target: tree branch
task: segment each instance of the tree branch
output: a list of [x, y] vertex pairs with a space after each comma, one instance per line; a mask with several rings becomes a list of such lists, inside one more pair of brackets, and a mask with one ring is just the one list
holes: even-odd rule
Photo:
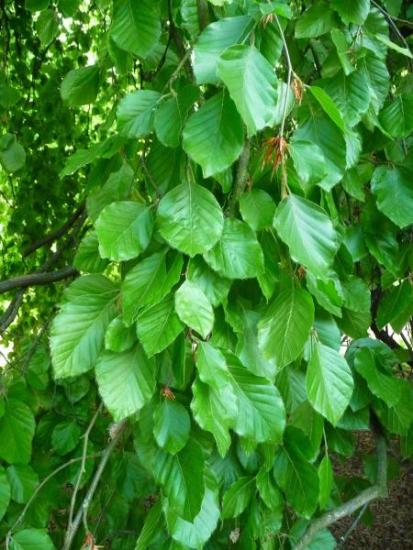
[[77, 209], [67, 221], [61, 227], [54, 231], [46, 235], [40, 239], [28, 245], [23, 252], [23, 258], [31, 254], [36, 250], [47, 244], [51, 243], [59, 239], [66, 234], [69, 229], [74, 225], [77, 220], [85, 210], [85, 205], [84, 203], [77, 208]]
[[127, 421], [123, 419], [116, 427], [116, 431], [109, 444], [103, 452], [102, 457], [86, 495], [72, 523], [68, 525], [64, 543], [62, 550], [70, 550], [72, 544], [78, 530], [83, 517], [86, 517], [90, 505], [96, 490], [111, 454], [115, 448], [125, 430], [127, 425]]
[[15, 295], [13, 299], [4, 313], [0, 319], [0, 336], [4, 333], [13, 321], [15, 318], [22, 304], [25, 291], [25, 289], [20, 289]]
[[296, 550], [304, 550], [312, 541], [315, 535], [321, 530], [326, 528], [342, 518], [350, 515], [365, 505], [378, 498], [385, 498], [387, 495], [387, 449], [385, 439], [380, 435], [377, 440], [377, 479], [376, 484], [366, 489], [352, 499], [338, 507], [324, 514], [310, 523], [308, 528], [302, 537], [293, 548]]
[[35, 272], [30, 274], [17, 277], [0, 282], [0, 294], [7, 292], [16, 288], [26, 288], [30, 286], [35, 286], [44, 285], [74, 276], [78, 274], [78, 272], [73, 266], [67, 266], [59, 270], [52, 272]]
[[248, 166], [250, 158], [250, 142], [247, 140], [245, 144], [239, 160], [235, 184], [231, 196], [230, 195], [227, 211], [230, 216], [233, 216], [240, 197], [244, 191], [247, 183], [248, 177]]

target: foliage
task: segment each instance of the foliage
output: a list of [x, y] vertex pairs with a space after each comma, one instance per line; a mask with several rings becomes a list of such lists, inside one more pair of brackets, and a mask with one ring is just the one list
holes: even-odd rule
[[[386, 441], [396, 436], [402, 458], [413, 455], [412, 369], [413, 259], [413, 145], [412, 10], [407, 1], [241, 0], [0, 0], [2, 52], [0, 83], [0, 114], [4, 127], [0, 140], [0, 215], [2, 265], [0, 333], [9, 352], [0, 377], [0, 537], [9, 549], [95, 548], [99, 545], [116, 550], [207, 548], [335, 548], [335, 539], [327, 528], [333, 521], [386, 494]], [[368, 467], [363, 478], [342, 478], [333, 470], [338, 458], [356, 454], [355, 434], [366, 432], [377, 440], [377, 459], [365, 456]]]

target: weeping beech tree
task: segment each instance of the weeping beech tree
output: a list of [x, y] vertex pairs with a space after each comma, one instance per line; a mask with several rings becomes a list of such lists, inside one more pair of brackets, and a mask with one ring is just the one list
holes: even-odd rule
[[[401, 0], [138, 0], [1, 0], [0, 151], [1, 302], [2, 365], [0, 377], [0, 538], [8, 550], [131, 549], [333, 549], [338, 544], [329, 528], [340, 518], [353, 514], [357, 522], [372, 500], [386, 496], [389, 448], [391, 444], [393, 466], [413, 453], [412, 312], [413, 139], [412, 6]], [[364, 474], [352, 477], [340, 475], [339, 462], [355, 455], [362, 459]], [[360, 456], [356, 442], [362, 433], [372, 453]]]

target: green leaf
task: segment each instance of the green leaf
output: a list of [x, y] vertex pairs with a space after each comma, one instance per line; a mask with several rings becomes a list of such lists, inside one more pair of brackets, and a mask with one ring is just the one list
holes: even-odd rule
[[140, 0], [139, 4], [132, 0], [115, 0], [112, 24], [110, 30], [110, 34], [113, 39], [120, 48], [141, 57], [145, 58], [150, 51], [156, 46], [159, 40], [161, 32], [161, 21], [159, 15], [158, 0]]
[[390, 407], [397, 405], [401, 397], [401, 385], [399, 380], [387, 374], [382, 373], [377, 366], [374, 353], [371, 349], [365, 348], [361, 348], [356, 353], [354, 361], [354, 366], [357, 372], [365, 379], [370, 390], [375, 396], [381, 399]]
[[165, 513], [169, 531], [173, 539], [180, 543], [185, 547], [196, 549], [202, 548], [209, 539], [216, 528], [220, 517], [220, 511], [216, 491], [207, 487], [202, 502], [200, 511], [192, 522], [187, 521], [181, 517], [174, 509], [171, 503], [167, 503]]
[[412, 173], [404, 168], [393, 168], [385, 166], [378, 166], [374, 171], [371, 182], [371, 189], [376, 198], [378, 209], [401, 229], [413, 223], [413, 190]]
[[37, 474], [31, 466], [23, 464], [17, 464], [7, 467], [7, 475], [10, 486], [11, 497], [14, 502], [21, 504], [27, 503], [34, 492], [39, 483], [39, 478]]
[[316, 185], [322, 182], [325, 178], [327, 174], [325, 163], [325, 157], [323, 151], [317, 144], [293, 139], [290, 145], [289, 151], [298, 175], [304, 184]]
[[156, 535], [158, 531], [160, 522], [162, 521], [162, 504], [160, 500], [152, 506], [149, 510], [145, 518], [144, 524], [141, 530], [138, 538], [136, 542], [135, 550], [146, 550], [153, 539]]
[[183, 449], [178, 453], [174, 455], [168, 454], [161, 450], [157, 453], [154, 464], [153, 469], [155, 480], [162, 486], [171, 508], [184, 519], [190, 521], [194, 519], [200, 511], [204, 494], [204, 482], [203, 478], [204, 470], [204, 459], [201, 447], [195, 441], [191, 439]]
[[224, 494], [222, 508], [222, 515], [223, 519], [234, 518], [240, 515], [248, 506], [254, 494], [255, 488], [254, 478], [246, 476], [245, 477], [241, 477], [230, 486]]
[[307, 437], [311, 447], [308, 454], [311, 461], [316, 459], [319, 455], [321, 442], [323, 437], [324, 421], [323, 417], [313, 408], [307, 399], [306, 399], [299, 404], [299, 405], [295, 407], [290, 417], [290, 425], [300, 429]]
[[411, 59], [413, 59], [413, 55], [409, 47], [402, 47], [397, 44], [389, 39], [385, 34], [384, 34], [379, 33], [375, 34], [375, 39], [376, 39], [380, 42], [394, 51]]
[[377, 315], [377, 324], [380, 329], [389, 323], [396, 332], [400, 333], [413, 315], [413, 290], [412, 283], [408, 280], [404, 280], [403, 282], [393, 287], [385, 293], [379, 304]]
[[115, 315], [114, 306], [114, 301], [118, 293], [117, 289], [113, 283], [101, 275], [86, 275], [73, 282], [65, 291], [64, 300], [59, 312], [53, 321], [50, 338], [50, 345], [52, 362], [56, 378], [62, 378], [81, 374], [93, 368], [104, 343], [104, 336], [108, 325]]
[[185, 407], [181, 404], [175, 401], [165, 400], [156, 406], [154, 413], [154, 427], [153, 431], [157, 444], [167, 452], [174, 455], [183, 449], [188, 440], [191, 426], [190, 417]]
[[123, 163], [120, 169], [115, 172], [112, 172], [105, 183], [100, 187], [95, 188], [90, 191], [87, 200], [87, 208], [90, 218], [95, 222], [104, 207], [115, 201], [120, 201], [128, 199], [131, 193], [133, 187], [134, 177], [134, 173], [132, 169], [127, 163]]
[[320, 306], [337, 317], [342, 317], [341, 306], [343, 305], [344, 293], [338, 277], [331, 272], [329, 277], [325, 279], [318, 279], [308, 272], [306, 275], [307, 284], [307, 288], [316, 299]]
[[69, 71], [63, 80], [61, 88], [61, 96], [63, 100], [67, 102], [70, 106], [74, 107], [92, 103], [95, 101], [99, 88], [99, 74], [100, 70], [98, 65], [93, 65]]
[[331, 0], [331, 7], [338, 12], [344, 24], [349, 25], [347, 24], [353, 23], [357, 25], [362, 25], [366, 19], [369, 13], [370, 9], [370, 0], [354, 0], [350, 3], [342, 0]]
[[254, 232], [248, 225], [238, 220], [226, 218], [224, 224], [222, 236], [219, 241], [212, 250], [208, 250], [204, 255], [205, 259], [210, 266], [221, 275], [230, 279], [244, 279], [253, 278], [263, 271], [263, 266], [264, 260], [262, 250]]
[[120, 101], [117, 112], [118, 127], [120, 134], [128, 138], [138, 138], [143, 137], [152, 132], [154, 123], [154, 117], [155, 109], [161, 97], [159, 92], [151, 90], [138, 90], [127, 95]]
[[264, 502], [267, 507], [274, 511], [283, 510], [283, 499], [280, 491], [273, 481], [271, 474], [266, 469], [262, 468], [258, 473], [256, 477], [256, 482], [257, 488], [261, 498]]
[[265, 378], [256, 376], [249, 372], [235, 356], [231, 355], [228, 358], [228, 367], [231, 377], [231, 382], [238, 401], [238, 411], [234, 431], [239, 435], [251, 441], [258, 443], [268, 442], [277, 443], [281, 440], [286, 421], [284, 404], [277, 388]]
[[202, 290], [194, 283], [186, 280], [175, 293], [175, 308], [176, 312], [183, 323], [200, 334], [205, 339], [211, 333], [214, 322], [214, 314], [213, 309], [208, 299]]
[[215, 84], [219, 82], [217, 74], [217, 66], [220, 54], [227, 48], [236, 44], [243, 43], [252, 29], [254, 24], [253, 18], [244, 15], [242, 16], [223, 18], [208, 25], [201, 34], [194, 48], [194, 54], [193, 65], [195, 77], [198, 84]]
[[308, 365], [306, 379], [307, 396], [314, 409], [324, 416], [329, 422], [335, 426], [344, 413], [350, 401], [353, 391], [354, 383], [351, 371], [346, 361], [337, 351], [317, 342], [312, 347], [311, 358]]
[[319, 484], [320, 488], [319, 501], [321, 509], [326, 509], [329, 501], [333, 483], [333, 471], [331, 462], [327, 454], [322, 459], [318, 468]]
[[320, 84], [332, 99], [342, 115], [341, 121], [345, 121], [345, 125], [352, 128], [360, 122], [361, 118], [368, 110], [370, 103], [369, 85], [367, 77], [365, 73], [359, 71], [355, 71], [347, 76], [341, 71], [332, 78], [321, 81]]
[[96, 376], [99, 392], [105, 405], [111, 413], [115, 420], [119, 421], [139, 411], [151, 398], [155, 389], [155, 362], [148, 359], [140, 346], [136, 345], [133, 349], [122, 353], [103, 352], [99, 358], [96, 368]]
[[182, 332], [184, 328], [175, 312], [174, 301], [174, 295], [169, 295], [160, 302], [154, 305], [146, 307], [138, 314], [137, 327], [137, 335], [148, 357], [150, 357], [162, 351], [174, 342], [178, 335]]
[[78, 444], [81, 436], [81, 431], [79, 427], [75, 422], [71, 421], [63, 421], [56, 425], [53, 430], [52, 435], [52, 442], [53, 448], [57, 453], [59, 455], [63, 456], [68, 453], [74, 450]]
[[330, 219], [322, 208], [307, 199], [291, 194], [278, 205], [274, 219], [274, 226], [279, 236], [288, 246], [293, 260], [305, 266], [313, 275], [321, 277], [327, 274], [338, 248], [338, 238]]
[[134, 258], [143, 252], [148, 245], [152, 236], [153, 224], [153, 218], [150, 209], [144, 205], [137, 202], [125, 201], [119, 201], [111, 204], [105, 207], [100, 214], [95, 225], [99, 243], [99, 251], [102, 258], [107, 258], [116, 261], [126, 261]]
[[26, 154], [24, 149], [20, 143], [18, 143], [16, 136], [8, 133], [0, 137], [0, 162], [5, 171], [9, 173], [13, 173], [18, 171], [25, 165], [26, 159]]
[[128, 272], [122, 285], [123, 313], [125, 321], [129, 324], [135, 320], [140, 310], [144, 307], [150, 305], [155, 305], [161, 301], [170, 291], [180, 278], [183, 264], [183, 257], [179, 254], [168, 255], [163, 251], [151, 255], [140, 262]]
[[[210, 343], [206, 342], [201, 342], [197, 348], [196, 359], [196, 365], [199, 375], [200, 380], [204, 383], [209, 385], [217, 390], [220, 390], [228, 386], [230, 381], [230, 377], [225, 357], [221, 351]], [[236, 399], [234, 395], [234, 401]]]
[[342, 116], [337, 106], [334, 102], [332, 98], [321, 88], [313, 85], [310, 88], [311, 93], [316, 99], [326, 113], [330, 118], [343, 133], [345, 130], [345, 124], [343, 120]]
[[191, 408], [194, 419], [202, 429], [211, 433], [215, 439], [218, 451], [221, 457], [225, 457], [231, 444], [231, 437], [228, 430], [233, 427], [238, 412], [237, 399], [229, 382], [230, 378], [227, 371], [227, 385], [217, 388], [216, 384], [211, 385], [201, 382], [201, 374], [193, 383], [192, 388], [193, 398], [191, 404]]
[[157, 136], [160, 142], [167, 147], [179, 147], [182, 132], [188, 115], [199, 94], [198, 89], [193, 86], [187, 86], [172, 97], [163, 102], [157, 109], [155, 114], [154, 125]]
[[48, 7], [50, 0], [25, 0], [25, 9], [29, 10], [30, 11], [40, 11], [45, 9]]
[[104, 271], [109, 262], [101, 258], [99, 254], [99, 243], [96, 231], [92, 230], [87, 233], [86, 234], [81, 241], [77, 250], [76, 255], [73, 261], [73, 264], [75, 268], [86, 273], [100, 273]]
[[234, 163], [241, 153], [244, 141], [244, 133], [241, 119], [232, 101], [225, 92], [220, 92], [206, 101], [200, 108], [190, 116], [185, 126], [183, 134], [183, 147], [186, 153], [197, 163], [202, 167], [204, 179], [213, 175], [224, 171]]
[[53, 9], [46, 9], [41, 12], [37, 20], [35, 25], [38, 36], [43, 47], [47, 47], [55, 39], [58, 34], [59, 30], [59, 22], [56, 11]]
[[317, 470], [313, 465], [309, 463], [305, 453], [306, 451], [307, 440], [302, 432], [296, 428], [290, 427], [286, 429], [284, 440], [284, 445], [276, 453], [273, 470], [274, 478], [285, 494], [288, 502], [296, 512], [306, 518], [310, 518], [315, 511], [318, 503], [319, 491], [319, 483]]
[[221, 56], [218, 65], [218, 75], [226, 86], [243, 120], [247, 127], [248, 135], [253, 136], [260, 130], [272, 124], [277, 98], [277, 80], [272, 66], [260, 52], [254, 46], [238, 45], [227, 49]]
[[265, 191], [261, 189], [253, 189], [249, 192], [243, 194], [240, 198], [240, 210], [243, 220], [255, 231], [271, 228], [276, 206], [270, 195]]
[[298, 20], [295, 26], [295, 38], [315, 38], [329, 32], [336, 24], [334, 14], [331, 10], [327, 2], [318, 1], [303, 13]]
[[350, 59], [349, 52], [349, 45], [346, 36], [342, 31], [337, 28], [333, 28], [331, 31], [331, 37], [334, 44], [336, 48], [337, 53], [345, 75], [347, 76], [352, 73], [355, 69]]
[[280, 369], [297, 359], [302, 352], [311, 330], [314, 320], [314, 306], [310, 294], [301, 288], [291, 285], [291, 287], [279, 293], [264, 314], [258, 326], [258, 337], [260, 347], [265, 357], [275, 359], [277, 367]]
[[25, 529], [14, 534], [11, 539], [10, 550], [55, 550], [55, 546], [46, 531], [42, 529]]
[[217, 201], [211, 192], [198, 184], [184, 183], [174, 188], [163, 197], [158, 207], [158, 221], [159, 231], [162, 236], [171, 246], [192, 257], [200, 253], [204, 253], [212, 248], [221, 236], [224, 224], [223, 213]]
[[28, 464], [30, 460], [32, 448], [32, 441], [35, 430], [35, 419], [29, 407], [24, 403], [15, 399], [8, 399], [5, 404], [5, 410], [0, 419], [0, 440], [7, 443], [7, 445], [0, 445], [0, 458], [11, 464], [17, 463], [22, 464]]
[[397, 96], [394, 100], [383, 109], [380, 114], [380, 121], [385, 131], [393, 137], [397, 137], [406, 138], [413, 130], [413, 94], [402, 94]]
[[10, 502], [11, 492], [10, 486], [9, 482], [7, 478], [6, 472], [2, 466], [0, 466], [0, 521], [3, 518], [8, 508]]
[[127, 327], [121, 317], [117, 317], [110, 322], [105, 335], [105, 349], [109, 351], [118, 352], [116, 353], [127, 351], [132, 347], [136, 340], [135, 331], [134, 327]]
[[228, 294], [232, 283], [232, 281], [220, 276], [210, 268], [200, 256], [191, 259], [188, 265], [187, 274], [187, 279], [197, 285], [204, 293], [212, 305], [215, 307], [222, 303]]

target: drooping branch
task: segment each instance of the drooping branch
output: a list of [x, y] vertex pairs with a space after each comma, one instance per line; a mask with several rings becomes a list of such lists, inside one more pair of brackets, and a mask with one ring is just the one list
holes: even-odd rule
[[100, 462], [92, 480], [91, 484], [81, 505], [73, 521], [68, 526], [65, 539], [62, 550], [70, 550], [72, 544], [83, 518], [87, 516], [88, 510], [108, 461], [112, 453], [119, 441], [125, 430], [127, 425], [127, 421], [123, 420], [116, 426], [116, 430], [109, 444], [103, 452]]
[[352, 499], [332, 510], [327, 512], [318, 518], [311, 522], [308, 528], [302, 537], [293, 548], [296, 550], [304, 550], [311, 542], [319, 531], [325, 529], [342, 518], [350, 515], [372, 501], [379, 498], [385, 498], [387, 495], [387, 448], [385, 440], [382, 436], [378, 436], [376, 447], [377, 457], [377, 469], [376, 484], [366, 489]]
[[4, 293], [17, 288], [25, 288], [32, 286], [46, 285], [55, 282], [74, 276], [78, 274], [77, 270], [71, 266], [67, 266], [59, 270], [51, 272], [40, 272], [42, 273], [35, 272], [30, 274], [17, 277], [3, 281], [0, 281], [0, 294]]
[[70, 230], [81, 215], [85, 209], [85, 205], [83, 202], [76, 210], [72, 215], [61, 227], [54, 231], [46, 235], [40, 239], [28, 245], [23, 252], [23, 258], [31, 254], [38, 249], [59, 239], [63, 236]]

